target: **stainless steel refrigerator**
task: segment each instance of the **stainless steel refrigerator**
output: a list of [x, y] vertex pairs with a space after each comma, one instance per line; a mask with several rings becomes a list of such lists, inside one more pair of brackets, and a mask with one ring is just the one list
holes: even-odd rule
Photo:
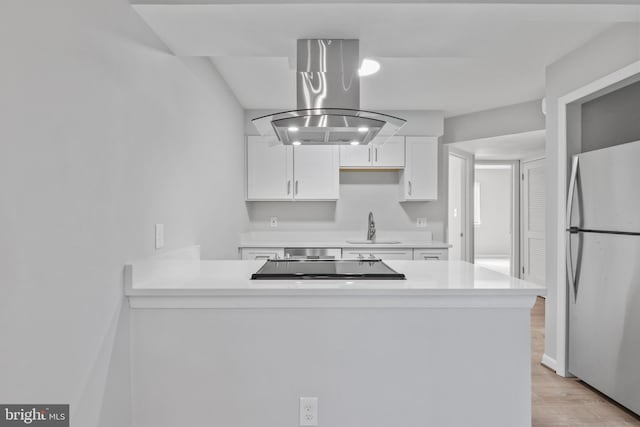
[[569, 372], [631, 410], [640, 414], [640, 141], [580, 154], [574, 157], [567, 206], [567, 267], [569, 287], [569, 366]]

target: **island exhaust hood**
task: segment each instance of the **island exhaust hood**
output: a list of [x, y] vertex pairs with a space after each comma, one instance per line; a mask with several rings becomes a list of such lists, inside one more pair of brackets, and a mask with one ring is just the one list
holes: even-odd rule
[[407, 122], [400, 118], [380, 113], [360, 110], [359, 41], [355, 39], [299, 39], [297, 43], [297, 110], [280, 112], [256, 118], [252, 120], [261, 135], [274, 137], [285, 145], [363, 145], [371, 143], [382, 143]]

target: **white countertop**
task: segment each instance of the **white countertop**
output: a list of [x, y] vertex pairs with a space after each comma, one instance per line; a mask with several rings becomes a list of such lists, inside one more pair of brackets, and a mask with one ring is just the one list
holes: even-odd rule
[[[240, 307], [284, 306], [288, 307], [295, 301], [294, 306], [320, 307], [324, 304], [356, 306], [396, 306], [400, 307], [454, 305], [468, 306], [472, 303], [482, 306], [501, 306], [498, 300], [480, 302], [477, 297], [533, 297], [546, 294], [546, 287], [508, 276], [463, 261], [384, 261], [392, 268], [406, 275], [406, 280], [251, 280], [250, 276], [262, 266], [265, 261], [228, 260], [199, 261], [188, 277], [158, 278], [145, 282], [133, 283], [133, 273], [127, 281], [125, 293], [130, 299], [132, 307]], [[184, 298], [180, 304], [175, 300], [171, 302], [167, 297]], [[247, 297], [263, 298], [248, 304]], [[436, 301], [432, 297], [448, 297], [448, 299]], [[277, 301], [272, 297], [286, 297], [286, 300]], [[354, 297], [369, 298], [357, 302]], [[473, 297], [471, 302], [460, 297]], [[416, 297], [431, 298], [430, 302]], [[156, 298], [154, 303], [147, 298]]]
[[388, 249], [392, 248], [403, 249], [411, 248], [432, 249], [449, 249], [450, 244], [432, 239], [432, 233], [428, 231], [378, 231], [377, 241], [398, 241], [402, 243], [360, 243], [354, 244], [347, 241], [360, 241], [365, 240], [366, 230], [330, 230], [306, 232], [286, 231], [250, 232], [241, 234], [239, 248], [351, 248], [355, 249], [362, 248], [380, 248]]
[[[395, 248], [400, 249], [414, 248], [425, 249], [447, 249], [452, 246], [447, 243], [431, 240], [402, 241], [399, 243], [349, 243], [345, 240], [311, 241], [287, 240], [274, 240], [272, 241], [258, 241], [244, 242], [239, 244], [239, 248], [344, 248], [348, 249], [369, 248], [391, 249]], [[352, 240], [363, 240], [365, 239], [354, 239]]]

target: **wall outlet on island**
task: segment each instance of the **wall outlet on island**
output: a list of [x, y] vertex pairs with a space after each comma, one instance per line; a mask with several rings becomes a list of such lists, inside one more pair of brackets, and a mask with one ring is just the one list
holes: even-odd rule
[[318, 426], [318, 397], [300, 397], [299, 416], [299, 426]]
[[421, 228], [426, 228], [427, 226], [427, 218], [425, 217], [418, 217], [416, 223], [416, 227]]
[[270, 226], [276, 228], [274, 227], [278, 227], [278, 217], [270, 217]]

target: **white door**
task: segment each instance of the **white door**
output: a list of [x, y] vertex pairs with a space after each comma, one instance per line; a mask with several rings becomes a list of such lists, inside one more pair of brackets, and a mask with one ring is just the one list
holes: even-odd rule
[[449, 251], [449, 259], [454, 260], [464, 260], [466, 252], [464, 235], [466, 226], [466, 213], [465, 204], [466, 196], [465, 192], [466, 184], [466, 159], [451, 153], [449, 154], [448, 187], [448, 243], [452, 245]]
[[340, 152], [340, 167], [367, 167], [371, 166], [372, 156], [372, 150], [371, 145], [355, 146], [347, 145], [349, 146], [340, 146], [339, 150]]
[[383, 144], [373, 146], [373, 156], [372, 154], [373, 165], [377, 167], [404, 167], [405, 163], [405, 141], [404, 137], [401, 136], [397, 137], [391, 137]]
[[521, 169], [522, 178], [521, 183], [522, 209], [522, 279], [537, 283], [544, 284], [545, 277], [545, 174], [544, 159], [527, 162], [522, 162]]
[[293, 147], [271, 142], [268, 138], [253, 136], [248, 136], [247, 141], [247, 200], [290, 200], [293, 196]]
[[403, 192], [403, 196], [404, 200], [437, 200], [438, 196], [438, 141], [436, 137], [406, 137], [405, 147], [406, 151], [406, 161], [404, 173]]
[[297, 200], [337, 200], [339, 197], [339, 153], [338, 146], [296, 146], [294, 149], [294, 181], [293, 187], [294, 197]]

